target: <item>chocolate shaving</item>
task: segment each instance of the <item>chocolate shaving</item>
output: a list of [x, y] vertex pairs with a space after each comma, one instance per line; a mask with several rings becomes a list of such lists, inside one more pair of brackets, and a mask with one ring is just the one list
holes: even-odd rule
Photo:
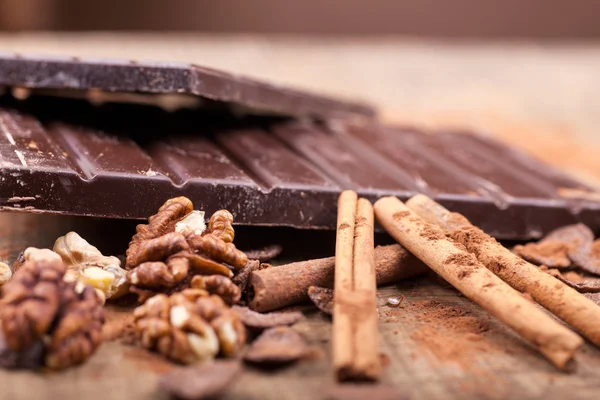
[[217, 360], [208, 364], [198, 364], [187, 367], [180, 368], [176, 368], [161, 376], [159, 380], [159, 387], [173, 396], [181, 399], [192, 400], [207, 398], [213, 398], [223, 393], [241, 370], [241, 364], [236, 360]]
[[546, 272], [555, 277], [564, 283], [582, 293], [596, 293], [600, 292], [600, 278], [592, 276], [581, 274], [575, 271], [561, 272], [556, 269], [548, 269]]
[[334, 290], [332, 289], [319, 287], [315, 286], [311, 286], [308, 290], [308, 296], [318, 309], [323, 312], [329, 315], [333, 315], [334, 299]]
[[572, 263], [571, 254], [582, 248], [588, 247], [594, 239], [593, 232], [585, 225], [580, 223], [566, 226], [553, 230], [540, 241], [536, 243], [531, 243], [515, 246], [514, 252], [529, 262], [539, 265], [545, 265], [551, 268], [565, 268], [570, 267]]
[[600, 238], [589, 245], [580, 247], [579, 249], [569, 254], [571, 259], [576, 266], [586, 271], [596, 275], [600, 275]]
[[255, 364], [270, 366], [286, 364], [294, 362], [308, 355], [309, 349], [305, 341], [294, 329], [283, 326], [279, 326], [265, 331], [254, 341], [244, 356], [245, 361]]
[[571, 261], [568, 255], [570, 248], [568, 244], [557, 241], [545, 241], [547, 242], [531, 243], [523, 245], [517, 245], [514, 249], [515, 254], [521, 257], [527, 261], [537, 265], [546, 265], [553, 268], [567, 268], [571, 266]]
[[251, 310], [247, 307], [233, 306], [232, 309], [240, 318], [247, 328], [257, 330], [262, 330], [280, 326], [289, 326], [295, 324], [303, 318], [303, 314], [300, 312], [275, 312], [262, 314]]
[[245, 252], [249, 260], [257, 260], [262, 263], [263, 262], [267, 262], [275, 258], [280, 255], [283, 250], [282, 246], [274, 244], [274, 245], [267, 246], [261, 249], [248, 251]]
[[337, 385], [328, 391], [325, 398], [329, 400], [361, 400], [366, 399], [389, 400], [404, 400], [409, 398], [396, 388], [390, 386], [379, 384], [370, 384], [346, 383], [344, 384]]

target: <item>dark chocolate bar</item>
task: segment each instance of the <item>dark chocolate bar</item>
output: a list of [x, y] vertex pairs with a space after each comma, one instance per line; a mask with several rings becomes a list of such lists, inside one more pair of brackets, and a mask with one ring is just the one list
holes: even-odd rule
[[454, 132], [427, 133], [408, 128], [350, 124], [329, 125], [270, 118], [235, 118], [199, 109], [168, 112], [151, 106], [112, 104], [92, 106], [87, 101], [32, 97], [20, 102], [6, 96], [0, 102], [0, 206], [5, 210], [22, 210], [105, 217], [141, 219], [151, 216], [167, 198], [182, 195], [188, 196], [197, 208], [211, 213], [220, 208], [231, 209], [237, 223], [249, 225], [280, 225], [301, 228], [334, 229], [336, 221], [336, 201], [341, 189], [353, 189], [372, 200], [384, 195], [397, 195], [403, 200], [418, 192], [430, 195], [448, 208], [460, 212], [493, 236], [506, 239], [536, 238], [555, 228], [581, 221], [597, 231], [600, 227], [600, 195], [585, 185], [517, 151], [484, 137]]
[[211, 100], [235, 104], [247, 109], [292, 116], [311, 116], [323, 118], [357, 116], [373, 116], [375, 112], [371, 107], [362, 104], [333, 99], [298, 90], [267, 83], [245, 77], [192, 64], [178, 63], [166, 63], [100, 59], [85, 59], [69, 57], [22, 55], [11, 53], [0, 53], [0, 85], [29, 88], [72, 89], [79, 90], [96, 89], [112, 92], [125, 92], [163, 94], [181, 93], [195, 95]]

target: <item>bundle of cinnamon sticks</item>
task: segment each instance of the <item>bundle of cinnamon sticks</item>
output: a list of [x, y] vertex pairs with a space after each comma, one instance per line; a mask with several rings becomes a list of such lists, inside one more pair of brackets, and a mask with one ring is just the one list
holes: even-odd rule
[[[357, 379], [377, 380], [381, 371], [377, 349], [378, 341], [376, 299], [376, 286], [393, 282], [432, 270], [469, 298], [512, 329], [558, 368], [565, 371], [573, 371], [576, 367], [575, 354], [584, 341], [575, 331], [600, 347], [600, 307], [568, 285], [514, 254], [459, 214], [451, 212], [425, 195], [417, 195], [403, 203], [396, 197], [383, 197], [372, 206], [366, 199], [358, 199], [356, 193], [345, 190], [339, 198], [335, 257], [298, 263], [254, 272], [249, 284], [254, 295], [249, 305], [262, 312], [305, 300], [309, 286], [335, 287], [335, 303], [333, 317], [333, 370], [338, 380]], [[400, 244], [373, 248], [373, 218]], [[281, 285], [290, 276], [294, 277], [292, 285]], [[535, 303], [525, 298], [522, 293], [528, 293]], [[568, 325], [561, 324], [552, 314]]]

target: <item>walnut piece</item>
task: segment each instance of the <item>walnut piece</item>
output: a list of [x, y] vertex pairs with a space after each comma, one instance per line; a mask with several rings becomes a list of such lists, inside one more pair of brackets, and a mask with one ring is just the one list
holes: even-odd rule
[[[248, 261], [246, 255], [229, 242], [234, 236], [231, 213], [225, 210], [219, 211], [212, 216], [209, 224], [210, 230], [205, 230], [204, 213], [200, 211], [192, 211], [194, 205], [186, 197], [178, 197], [167, 201], [159, 210], [157, 214], [149, 218], [147, 225], [138, 225], [126, 254], [127, 279], [131, 286], [131, 292], [137, 293], [140, 299], [159, 293], [169, 293], [189, 287], [192, 277], [196, 275], [221, 275], [228, 278], [234, 276], [231, 267], [239, 269], [244, 267]], [[227, 302], [235, 300], [235, 294], [227, 293]]]
[[[41, 343], [43, 350], [39, 362], [52, 369], [62, 369], [82, 363], [94, 352], [101, 342], [101, 332], [104, 319], [102, 300], [92, 287], [65, 281], [64, 276], [67, 269], [61, 259], [53, 256], [48, 252], [43, 253], [49, 256], [45, 259], [38, 252], [21, 266], [10, 281], [3, 288], [3, 295], [0, 301], [0, 332], [6, 347], [1, 353], [3, 357], [10, 357], [16, 361], [23, 354], [28, 354]], [[19, 366], [5, 363], [1, 364], [9, 366]]]
[[194, 210], [188, 214], [175, 224], [175, 231], [187, 237], [190, 236], [199, 236], [203, 234], [206, 229], [205, 218], [205, 211], [200, 211]]
[[153, 239], [163, 235], [174, 231], [175, 225], [181, 218], [190, 213], [193, 209], [193, 205], [191, 201], [184, 197], [176, 197], [168, 200], [161, 206], [156, 214], [148, 219], [148, 224], [141, 224], [136, 227], [136, 233], [133, 237], [126, 254], [126, 269], [131, 269], [139, 264], [133, 257], [137, 257], [140, 252], [139, 245], [146, 240]]
[[63, 236], [58, 238], [54, 243], [53, 251], [61, 257], [68, 269], [65, 278], [68, 281], [80, 281], [97, 289], [102, 292], [103, 296], [108, 299], [115, 299], [128, 293], [128, 288], [125, 269], [120, 268], [121, 262], [117, 257], [111, 256], [105, 256], [95, 247], [90, 244], [75, 232], [70, 232]]
[[237, 269], [243, 268], [248, 262], [248, 258], [245, 253], [237, 249], [233, 243], [228, 243], [217, 237], [210, 234], [202, 236], [189, 238], [188, 240], [192, 248], [199, 253], [205, 255], [214, 260], [226, 263]]
[[61, 256], [49, 249], [41, 249], [33, 247], [29, 247], [19, 255], [13, 264], [13, 273], [18, 271], [26, 261], [47, 260], [53, 260], [51, 259], [61, 260]]
[[230, 279], [221, 275], [215, 275], [205, 276], [197, 275], [192, 278], [191, 283], [191, 287], [197, 289], [202, 289], [212, 294], [216, 294], [224, 300], [230, 306], [238, 303], [241, 298], [241, 289], [233, 283]]
[[209, 221], [208, 228], [208, 232], [227, 243], [232, 243], [234, 239], [235, 234], [233, 226], [233, 215], [227, 210], [219, 210], [214, 213], [211, 217]]
[[10, 280], [12, 276], [12, 271], [10, 267], [10, 266], [3, 262], [0, 262], [0, 288]]
[[134, 310], [135, 330], [143, 346], [176, 361], [187, 364], [212, 360], [219, 353], [225, 356], [232, 356], [238, 353], [244, 345], [246, 338], [245, 328], [235, 313], [228, 308], [220, 297], [213, 295], [209, 296], [206, 291], [197, 289], [187, 289], [169, 296], [159, 294], [149, 299], [141, 306]]

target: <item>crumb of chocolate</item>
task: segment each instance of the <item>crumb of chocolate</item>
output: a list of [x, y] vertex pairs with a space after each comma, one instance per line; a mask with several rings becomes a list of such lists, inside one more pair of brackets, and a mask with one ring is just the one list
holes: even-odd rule
[[332, 289], [313, 286], [310, 286], [307, 293], [309, 298], [315, 305], [318, 309], [326, 314], [331, 315], [333, 314], [334, 302], [334, 290]]
[[259, 313], [252, 310], [247, 307], [236, 306], [232, 306], [232, 309], [240, 318], [246, 327], [250, 329], [261, 330], [276, 327], [276, 326], [291, 325], [295, 324], [303, 318], [303, 314], [300, 312], [283, 312]]
[[254, 341], [244, 356], [244, 361], [257, 365], [272, 366], [292, 363], [305, 357], [308, 353], [309, 349], [303, 337], [292, 328], [283, 326], [279, 326], [265, 331]]
[[198, 364], [186, 367], [177, 368], [161, 376], [159, 382], [159, 387], [173, 396], [180, 399], [189, 400], [194, 400], [204, 398], [214, 398], [224, 393], [241, 370], [241, 365], [238, 360], [217, 360], [209, 364]]
[[600, 292], [600, 277], [588, 274], [581, 273], [574, 271], [561, 272], [559, 269], [546, 269], [544, 271], [571, 287], [582, 293], [596, 293]]

